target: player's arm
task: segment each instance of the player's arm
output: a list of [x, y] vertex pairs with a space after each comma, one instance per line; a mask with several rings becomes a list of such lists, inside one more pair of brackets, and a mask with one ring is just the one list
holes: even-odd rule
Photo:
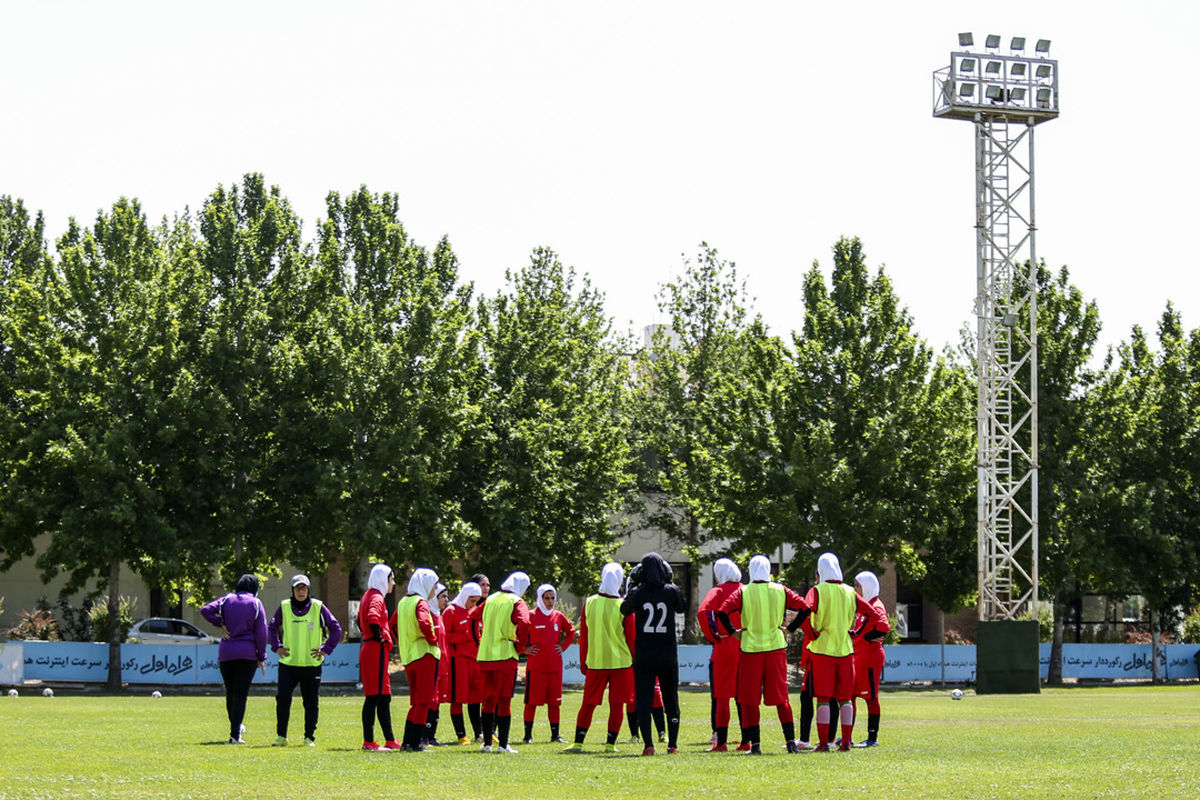
[[[268, 636], [268, 649], [277, 653], [283, 648], [282, 637], [282, 605], [279, 606], [268, 624], [267, 632]], [[286, 652], [280, 654], [286, 656]]]
[[788, 587], [784, 587], [785, 595], [785, 608], [791, 610], [798, 612], [793, 619], [787, 626], [787, 632], [793, 632], [801, 627], [810, 614], [807, 603], [798, 593]]
[[560, 613], [561, 627], [560, 650], [567, 650], [575, 640], [577, 635], [577, 631], [570, 621], [565, 615]]
[[327, 605], [322, 602], [321, 609], [321, 613], [325, 628], [328, 632], [327, 639], [320, 649], [326, 655], [331, 654], [340, 642], [342, 634], [342, 627]]
[[586, 601], [581, 616], [580, 633], [579, 637], [580, 653], [580, 669], [582, 673], [586, 675], [587, 671], [588, 637], [588, 632], [586, 612]]
[[740, 612], [742, 604], [742, 588], [738, 587], [725, 599], [720, 608], [715, 611], [715, 617], [720, 628], [713, 627], [718, 630], [723, 629], [728, 636], [736, 635], [737, 631], [732, 622], [731, 615], [736, 612]]
[[863, 638], [867, 641], [877, 641], [883, 639], [890, 631], [890, 624], [885, 611], [880, 605], [864, 600], [856, 595], [857, 602], [856, 607], [861, 613], [864, 605], [867, 609], [867, 614], [863, 629]]
[[420, 632], [428, 643], [437, 645], [437, 634], [431, 611], [427, 601], [422, 598], [417, 601], [415, 608], [415, 612]]
[[528, 609], [523, 600], [518, 599], [514, 604], [510, 619], [515, 624], [515, 646], [518, 653], [524, 653], [529, 644], [530, 640], [530, 622]]
[[624, 630], [627, 646], [632, 654], [635, 649], [637, 624], [635, 614], [629, 614], [624, 617]]
[[805, 604], [808, 608], [810, 613], [803, 619], [801, 627], [804, 632], [808, 642], [816, 640], [819, 636], [819, 632], [814, 629], [811, 624], [812, 614], [815, 614], [818, 609], [819, 601], [819, 595], [815, 586], [809, 590], [804, 599]]

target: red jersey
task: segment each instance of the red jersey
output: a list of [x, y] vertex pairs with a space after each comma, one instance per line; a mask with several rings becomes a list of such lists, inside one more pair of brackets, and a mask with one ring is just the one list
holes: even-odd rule
[[481, 627], [478, 622], [470, 618], [468, 610], [460, 606], [449, 604], [442, 615], [446, 641], [450, 654], [455, 657], [467, 657], [473, 659], [477, 657]]
[[[376, 589], [368, 589], [361, 599], [357, 617], [357, 623], [364, 642], [371, 641], [381, 641], [389, 651], [394, 643], [392, 628], [383, 594]], [[378, 625], [382, 639], [374, 637], [371, 625]]]
[[[734, 654], [740, 653], [740, 645], [737, 638], [726, 635], [717, 628], [715, 614], [722, 607], [729, 596], [740, 589], [741, 584], [737, 582], [726, 582], [713, 587], [705, 596], [699, 607], [698, 620], [701, 631], [706, 641], [714, 646], [713, 658], [727, 651]], [[736, 630], [741, 627], [740, 611], [734, 611], [730, 616], [731, 622]]]
[[[856, 607], [856, 615], [862, 615], [867, 617], [874, 628], [885, 633], [891, 629], [881, 602], [877, 608], [855, 593]], [[801, 623], [806, 639], [806, 646], [818, 637], [818, 633], [811, 626], [811, 622], [818, 609], [819, 597], [817, 586], [814, 585], [809, 591], [804, 599], [812, 614]], [[839, 583], [841, 581], [826, 581]]]
[[875, 597], [869, 603], [878, 612], [875, 616], [857, 612], [852, 633], [855, 659], [871, 656], [882, 664], [884, 654], [882, 641], [884, 636], [890, 631], [890, 624], [887, 618], [886, 610], [879, 598]]
[[550, 615], [545, 614], [536, 606], [530, 615], [530, 630], [527, 666], [527, 671], [546, 672], [561, 672], [563, 668], [561, 651], [570, 646], [575, 640], [576, 630], [567, 617], [557, 610], [552, 610]]

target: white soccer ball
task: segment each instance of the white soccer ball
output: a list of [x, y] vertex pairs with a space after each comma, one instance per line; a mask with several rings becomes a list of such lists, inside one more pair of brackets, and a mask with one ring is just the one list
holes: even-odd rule
[[962, 691], [956, 688], [952, 691], [950, 695], [952, 700], [961, 700], [964, 696]]
[[55, 692], [49, 687], [45, 687], [42, 693], [44, 697], [53, 697]]
[[152, 692], [151, 697], [154, 699], [160, 699], [162, 698], [162, 694], [161, 692], [156, 690], [157, 691]]
[[363, 684], [361, 682], [357, 682], [359, 683], [356, 683], [356, 687], [359, 691], [360, 690], [363, 688]]
[[11, 698], [16, 698], [20, 695], [16, 689], [10, 689], [7, 694]]

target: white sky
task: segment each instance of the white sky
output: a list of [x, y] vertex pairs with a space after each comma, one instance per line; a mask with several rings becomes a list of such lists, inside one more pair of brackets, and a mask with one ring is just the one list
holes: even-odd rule
[[975, 290], [972, 126], [931, 117], [933, 70], [947, 65], [959, 31], [1050, 38], [1061, 69], [1061, 118], [1037, 127], [1038, 252], [1051, 266], [1070, 265], [1074, 282], [1100, 303], [1106, 344], [1126, 338], [1131, 324], [1153, 327], [1169, 298], [1182, 310], [1186, 327], [1200, 327], [1200, 280], [1194, 242], [1200, 206], [1195, 80], [1200, 74], [1200, 4], [1192, 2], [697, 2], [259, 2], [81, 2], [0, 0], [0, 191], [45, 212], [52, 237], [60, 236], [69, 215], [86, 222], [121, 195], [139, 197], [152, 220], [200, 205], [214, 188], [257, 170], [283, 189], [311, 230], [329, 190], [397, 191], [409, 234], [428, 247], [447, 234], [462, 263], [462, 276], [490, 294], [539, 245], [551, 246], [606, 294], [608, 310], [621, 328], [658, 321], [655, 291], [704, 240], [736, 263], [768, 324], [781, 335], [801, 324], [800, 279], [815, 258], [828, 268], [830, 247], [840, 234], [861, 236], [872, 266], [884, 263], [921, 334], [940, 350], [971, 317]]

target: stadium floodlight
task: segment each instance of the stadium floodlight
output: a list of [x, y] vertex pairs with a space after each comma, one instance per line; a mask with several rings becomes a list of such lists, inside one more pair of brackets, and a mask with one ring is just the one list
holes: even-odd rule
[[[1049, 58], [1049, 40], [1011, 36], [1012, 53], [1000, 53], [1001, 37], [989, 33], [984, 51], [951, 51], [949, 64], [933, 72], [933, 116], [971, 123], [974, 134], [975, 197], [976, 437], [976, 509], [978, 601], [980, 655], [976, 664], [976, 684], [985, 691], [1040, 691], [1036, 629], [1019, 620], [1039, 609], [1039, 469], [1038, 292], [1031, 271], [1038, 262], [1033, 143], [1036, 127], [1059, 116], [1058, 62]], [[967, 73], [962, 62], [969, 57], [979, 62]], [[1037, 57], [1030, 51], [1037, 41]]]
[[1051, 43], [1049, 39], [1038, 39], [1035, 46], [1035, 51], [1039, 56], [1044, 57], [1048, 54]]
[[974, 72], [976, 60], [972, 58], [964, 58], [959, 63], [959, 72]]
[[973, 34], [969, 32], [958, 33], [958, 41], [960, 47], [973, 47]]

